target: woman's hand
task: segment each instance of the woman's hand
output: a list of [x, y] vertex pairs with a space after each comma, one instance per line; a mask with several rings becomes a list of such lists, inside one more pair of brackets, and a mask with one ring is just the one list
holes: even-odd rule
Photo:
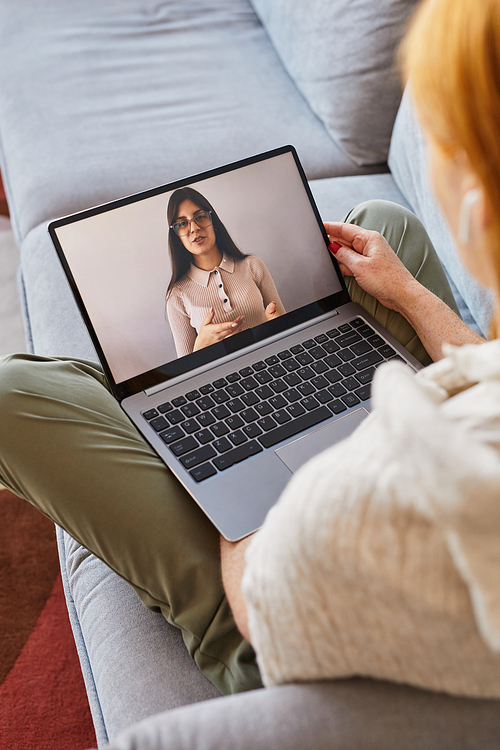
[[355, 225], [327, 221], [324, 225], [332, 243], [329, 248], [338, 261], [342, 275], [353, 276], [361, 288], [381, 302], [385, 307], [402, 313], [410, 290], [418, 283], [406, 268], [385, 239], [380, 233], [364, 229]]
[[268, 321], [276, 318], [280, 316], [279, 315], [277, 308], [276, 302], [273, 301], [269, 303], [265, 309], [265, 314], [267, 322]]
[[194, 345], [193, 352], [218, 342], [241, 331], [243, 323], [243, 316], [239, 316], [232, 321], [226, 323], [216, 324], [211, 323], [216, 312], [212, 308], [204, 319]]

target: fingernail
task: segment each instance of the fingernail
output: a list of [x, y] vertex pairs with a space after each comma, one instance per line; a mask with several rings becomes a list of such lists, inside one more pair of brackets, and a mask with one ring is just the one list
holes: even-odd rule
[[332, 242], [329, 246], [329, 250], [334, 254], [336, 254], [338, 250], [339, 250], [341, 246], [340, 244], [336, 242]]

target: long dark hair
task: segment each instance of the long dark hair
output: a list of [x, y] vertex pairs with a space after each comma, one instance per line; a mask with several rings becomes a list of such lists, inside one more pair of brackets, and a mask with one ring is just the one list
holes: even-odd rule
[[190, 200], [203, 210], [211, 212], [217, 247], [221, 253], [236, 260], [243, 260], [246, 256], [237, 247], [223, 223], [210, 203], [202, 194], [190, 187], [186, 187], [176, 190], [170, 197], [167, 209], [167, 219], [169, 228], [168, 243], [172, 268], [172, 276], [167, 291], [167, 297], [175, 284], [188, 272], [193, 257], [184, 246], [181, 239], [170, 227], [177, 217], [180, 204], [186, 200]]

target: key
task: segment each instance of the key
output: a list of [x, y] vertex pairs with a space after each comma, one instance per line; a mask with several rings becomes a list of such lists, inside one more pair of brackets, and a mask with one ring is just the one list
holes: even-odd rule
[[196, 401], [197, 406], [202, 410], [205, 411], [214, 407], [215, 403], [210, 396], [204, 396], [202, 397]]
[[176, 426], [169, 429], [159, 435], [165, 443], [169, 444], [185, 436], [184, 432], [179, 426]]
[[232, 448], [232, 445], [226, 437], [222, 437], [221, 439], [215, 440], [213, 444], [216, 450], [220, 453], [226, 452]]
[[267, 431], [272, 430], [275, 426], [276, 428], [276, 423], [271, 417], [267, 416], [259, 420], [257, 424], [264, 430]]
[[227, 402], [227, 406], [231, 411], [232, 413], [236, 413], [244, 409], [245, 407], [244, 403], [238, 398], [233, 399]]
[[200, 414], [200, 410], [197, 405], [193, 403], [189, 403], [181, 407], [181, 411], [183, 412], [185, 416], [189, 417], [193, 417], [199, 414]]
[[290, 415], [284, 408], [273, 413], [273, 417], [276, 421], [279, 424], [283, 424], [291, 420], [291, 416]]
[[230, 399], [230, 396], [226, 393], [224, 389], [220, 389], [216, 391], [215, 391], [212, 397], [214, 401], [218, 404], [222, 404]]
[[270, 448], [278, 443], [288, 439], [313, 426], [327, 419], [331, 418], [331, 413], [325, 405], [309, 412], [266, 433], [258, 438], [259, 442], [266, 448]]
[[286, 399], [281, 395], [277, 395], [268, 400], [270, 401], [269, 402], [276, 410], [284, 407], [288, 404], [287, 403]]
[[319, 407], [319, 403], [314, 397], [310, 396], [305, 398], [300, 402], [303, 407], [308, 411], [311, 411], [316, 408]]
[[182, 464], [187, 468], [191, 468], [216, 456], [217, 454], [213, 447], [210, 445], [205, 445], [197, 450], [184, 456], [180, 459]]
[[270, 384], [270, 386], [275, 392], [276, 393], [280, 393], [288, 389], [288, 387], [286, 383], [281, 379], [277, 380], [276, 380]]
[[180, 425], [185, 432], [189, 434], [193, 433], [199, 430], [199, 425], [196, 419], [192, 419], [182, 422], [181, 425]]
[[247, 437], [246, 436], [241, 430], [238, 430], [228, 435], [228, 439], [235, 445], [239, 445], [246, 442], [247, 441]]
[[373, 351], [356, 359], [352, 360], [352, 365], [356, 370], [360, 371], [383, 361], [383, 357], [376, 351]]
[[262, 430], [260, 428], [257, 424], [252, 423], [247, 425], [243, 428], [243, 430], [247, 435], [250, 438], [255, 438], [262, 434]]
[[170, 402], [166, 402], [157, 407], [159, 408], [158, 409], [161, 413], [165, 413], [170, 411], [174, 408]]
[[356, 405], [360, 403], [360, 399], [355, 395], [351, 393], [346, 394], [348, 395], [342, 396], [341, 400], [349, 407], [351, 407]]
[[178, 457], [200, 446], [193, 436], [189, 436], [175, 443], [170, 444], [169, 446], [173, 453]]
[[210, 428], [213, 433], [216, 437], [221, 437], [226, 434], [230, 432], [230, 430], [225, 423], [221, 422], [214, 425]]
[[226, 420], [226, 424], [230, 429], [231, 430], [235, 430], [243, 426], [244, 424], [243, 420], [237, 415], [227, 418]]
[[329, 403], [328, 405], [334, 414], [338, 414], [346, 410], [347, 409], [346, 405], [339, 400], [335, 400], [335, 401]]
[[228, 385], [226, 388], [227, 394], [228, 392], [231, 397], [236, 397], [241, 395], [244, 391], [240, 384], [239, 383], [235, 383], [231, 385]]
[[199, 388], [201, 394], [206, 395], [212, 392], [213, 392], [214, 388], [210, 383]]
[[212, 413], [214, 417], [218, 420], [221, 420], [226, 418], [231, 415], [231, 413], [228, 408], [224, 405], [221, 405], [214, 408], [211, 413]]
[[262, 452], [262, 447], [254, 440], [252, 440], [214, 459], [213, 463], [222, 471], [252, 456]]
[[298, 403], [294, 403], [294, 404], [289, 405], [288, 410], [292, 417], [295, 418], [300, 416], [306, 413], [306, 410]]
[[198, 421], [202, 427], [207, 427], [214, 423], [216, 420], [214, 416], [209, 412], [205, 412], [205, 413], [200, 414], [198, 418]]
[[202, 445], [212, 441], [213, 440], [213, 436], [209, 430], [208, 429], [204, 429], [194, 434], [194, 436]]
[[[259, 397], [257, 396], [255, 391], [251, 391], [251, 392], [243, 394], [241, 398], [241, 399], [245, 404], [247, 407], [253, 406], [259, 402]], [[256, 389], [259, 390], [261, 389]]]
[[199, 482], [203, 481], [211, 476], [215, 475], [217, 472], [213, 465], [209, 463], [205, 463], [197, 467], [189, 472], [195, 481]]
[[248, 423], [255, 421], [259, 418], [258, 414], [252, 407], [241, 412], [240, 416]]
[[[155, 431], [159, 432], [169, 426], [169, 422], [162, 416], [160, 416], [152, 420], [148, 423], [155, 429]], [[184, 420], [184, 415], [183, 418]]]
[[361, 401], [365, 401], [369, 399], [371, 396], [371, 385], [369, 384], [360, 388], [354, 392], [356, 395]]

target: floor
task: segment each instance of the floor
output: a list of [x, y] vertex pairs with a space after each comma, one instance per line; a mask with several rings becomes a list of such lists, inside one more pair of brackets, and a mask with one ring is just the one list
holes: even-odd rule
[[15, 244], [8, 218], [0, 215], [0, 356], [7, 354], [26, 350], [21, 310], [17, 288], [17, 269], [19, 261], [19, 252]]

